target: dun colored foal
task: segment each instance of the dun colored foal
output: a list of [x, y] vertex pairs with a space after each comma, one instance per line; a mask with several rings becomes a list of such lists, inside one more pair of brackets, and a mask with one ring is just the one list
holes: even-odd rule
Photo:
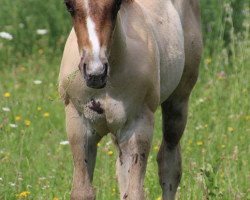
[[174, 200], [177, 188], [181, 178], [181, 159], [179, 142], [185, 128], [187, 118], [188, 102], [191, 91], [196, 82], [202, 49], [202, 40], [200, 28], [200, 17], [198, 0], [64, 0], [67, 8], [72, 17], [73, 27], [66, 43], [61, 65], [59, 79], [59, 92], [65, 103], [66, 121], [66, 127], [74, 161], [74, 170], [71, 200], [94, 200], [95, 196], [92, 184], [97, 148], [97, 143], [110, 132], [119, 152], [116, 165], [121, 199], [132, 200], [142, 200], [146, 199], [143, 188], [147, 160], [151, 145], [154, 123], [154, 113], [160, 104], [162, 112], [163, 137], [157, 160], [159, 168], [159, 178], [164, 200]]

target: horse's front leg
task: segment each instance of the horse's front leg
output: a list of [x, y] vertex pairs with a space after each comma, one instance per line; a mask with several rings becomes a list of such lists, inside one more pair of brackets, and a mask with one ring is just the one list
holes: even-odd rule
[[118, 144], [120, 152], [119, 158], [117, 160], [117, 175], [120, 189], [121, 199], [132, 200], [144, 200], [145, 198], [143, 186], [146, 169], [148, 155], [150, 150], [153, 130], [153, 113], [146, 107], [141, 114], [129, 125], [125, 129], [121, 134], [122, 137], [126, 137], [125, 134], [132, 135], [124, 141], [120, 143], [118, 137]]
[[66, 128], [70, 145], [72, 152], [74, 164], [74, 171], [72, 188], [71, 195], [71, 200], [94, 200], [95, 196], [93, 188], [91, 183], [93, 178], [93, 172], [95, 164], [96, 154], [97, 148], [96, 150], [96, 145], [100, 138], [97, 134], [93, 134], [93, 132], [89, 129], [87, 127], [82, 117], [75, 108], [73, 104], [69, 103], [65, 108], [66, 114]]

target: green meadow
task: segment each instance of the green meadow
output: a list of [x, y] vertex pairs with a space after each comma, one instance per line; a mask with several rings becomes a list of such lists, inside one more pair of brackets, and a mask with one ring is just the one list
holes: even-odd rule
[[[73, 165], [71, 153], [67, 140], [64, 122], [64, 108], [57, 91], [59, 67], [64, 44], [71, 27], [71, 18], [64, 7], [63, 0], [49, 0], [45, 1], [29, 0], [24, 1], [12, 0], [1, 0], [0, 13], [0, 200], [30, 199], [39, 200], [68, 200], [70, 194]], [[250, 3], [246, 0], [200, 0], [201, 4], [204, 48], [203, 57], [200, 67], [200, 76], [191, 96], [188, 123], [181, 141], [183, 162], [183, 177], [177, 194], [178, 200], [250, 200], [250, 81]], [[98, 145], [97, 164], [94, 177], [94, 185], [97, 199], [104, 200], [115, 200], [120, 198], [115, 175], [115, 163], [117, 152], [108, 135]], [[155, 125], [154, 138], [148, 162], [145, 184], [145, 191], [149, 200], [161, 200], [161, 191], [158, 181], [158, 173], [156, 157], [162, 137], [161, 130], [161, 114], [159, 109], [155, 115]]]

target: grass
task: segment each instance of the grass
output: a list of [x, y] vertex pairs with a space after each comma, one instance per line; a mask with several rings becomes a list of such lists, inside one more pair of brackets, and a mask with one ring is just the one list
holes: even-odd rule
[[[61, 141], [67, 140], [64, 124], [64, 116], [63, 105], [58, 96], [57, 89], [57, 78], [63, 45], [70, 27], [70, 21], [60, 1], [47, 0], [47, 3], [28, 0], [24, 2], [3, 0], [3, 5], [0, 9], [0, 31], [10, 32], [15, 37], [11, 41], [0, 38], [0, 200], [25, 199], [68, 199], [71, 186], [72, 170], [72, 160], [69, 146], [60, 144]], [[250, 145], [250, 106], [249, 102], [250, 86], [250, 70], [249, 3], [241, 1], [243, 12], [239, 15], [232, 6], [236, 1], [224, 1], [218, 6], [213, 2], [202, 0], [204, 43], [205, 43], [204, 56], [201, 64], [200, 77], [194, 90], [190, 101], [189, 118], [186, 130], [181, 142], [183, 159], [183, 176], [181, 184], [178, 190], [178, 198], [182, 200], [218, 199], [229, 200], [250, 200]], [[98, 148], [98, 155], [94, 181], [97, 195], [97, 199], [109, 200], [118, 199], [119, 194], [115, 177], [115, 161], [117, 153], [109, 137], [105, 137]], [[156, 157], [161, 139], [161, 115], [157, 110], [153, 145], [149, 158], [145, 183], [145, 190], [149, 200], [157, 200], [161, 195], [161, 191], [158, 183]], [[50, 31], [45, 35], [36, 35], [36, 29], [45, 29]], [[233, 16], [237, 16], [237, 25]], [[21, 193], [26, 191], [31, 193]]]

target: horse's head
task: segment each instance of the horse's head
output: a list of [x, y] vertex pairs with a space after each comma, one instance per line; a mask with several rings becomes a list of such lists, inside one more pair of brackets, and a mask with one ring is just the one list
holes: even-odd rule
[[107, 52], [108, 46], [110, 42], [111, 36], [114, 29], [116, 19], [122, 0], [64, 0], [67, 8], [73, 19], [73, 23], [77, 38], [78, 42], [79, 49], [81, 57], [81, 61], [79, 65], [79, 68], [86, 82], [87, 86], [96, 89], [105, 87], [107, 79], [107, 75], [109, 66], [107, 56]]

